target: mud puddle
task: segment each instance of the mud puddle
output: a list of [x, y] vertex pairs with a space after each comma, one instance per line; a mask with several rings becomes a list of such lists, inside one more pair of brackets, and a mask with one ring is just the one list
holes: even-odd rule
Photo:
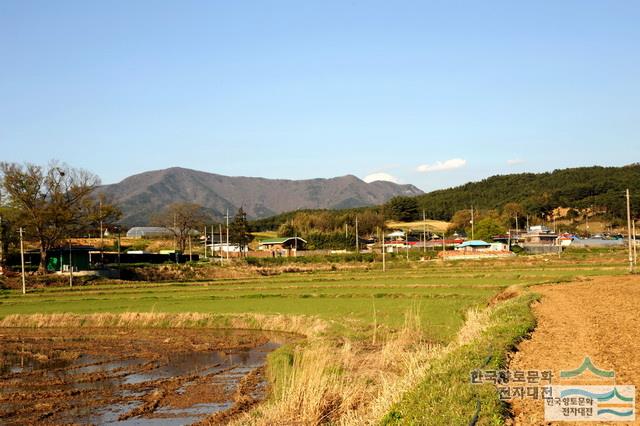
[[183, 329], [154, 329], [132, 330], [108, 329], [16, 329], [0, 329], [0, 423], [9, 425], [28, 424], [93, 424], [180, 425], [198, 423], [213, 415], [221, 419], [231, 419], [225, 413], [238, 413], [240, 405], [246, 409], [264, 398], [267, 392], [264, 366], [268, 353], [294, 337], [288, 335], [237, 330]]

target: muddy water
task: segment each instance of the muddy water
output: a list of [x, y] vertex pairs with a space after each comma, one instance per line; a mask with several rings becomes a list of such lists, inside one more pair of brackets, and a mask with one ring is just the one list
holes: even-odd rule
[[237, 330], [207, 330], [199, 329], [181, 330], [153, 329], [137, 330], [99, 329], [0, 329], [0, 424], [93, 424], [180, 425], [197, 423], [215, 417], [216, 421], [225, 420], [263, 399], [267, 391], [264, 369], [267, 354], [293, 337], [289, 336]]

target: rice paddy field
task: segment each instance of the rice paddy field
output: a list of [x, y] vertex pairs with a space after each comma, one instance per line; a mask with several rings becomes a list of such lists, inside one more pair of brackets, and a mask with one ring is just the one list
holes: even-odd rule
[[[299, 333], [303, 338], [299, 343], [285, 345], [268, 356], [269, 398], [257, 407], [239, 411], [236, 416], [225, 416], [225, 422], [268, 424], [273, 421], [292, 422], [302, 419], [305, 424], [339, 423], [348, 424], [375, 423], [403, 423], [414, 405], [402, 405], [402, 395], [412, 395], [419, 400], [432, 388], [430, 368], [447, 369], [461, 360], [457, 350], [483, 346], [489, 338], [496, 352], [495, 362], [499, 364], [510, 344], [533, 327], [528, 307], [535, 298], [525, 289], [537, 284], [586, 280], [594, 276], [612, 276], [626, 274], [625, 253], [616, 251], [584, 250], [549, 256], [524, 256], [498, 261], [406, 261], [397, 259], [389, 263], [386, 273], [375, 262], [361, 269], [336, 268], [332, 270], [196, 282], [107, 282], [85, 286], [31, 289], [26, 296], [10, 289], [0, 291], [0, 326], [30, 326], [28, 319], [30, 315], [74, 314], [78, 317], [100, 314], [127, 315], [134, 313], [162, 316], [163, 320], [151, 326], [172, 327], [171, 315], [200, 314], [202, 318], [228, 318], [252, 316], [253, 320], [244, 327]], [[447, 403], [449, 412], [431, 415], [468, 422], [476, 409], [462, 397], [460, 401]], [[477, 414], [494, 419], [504, 414], [489, 389], [483, 397], [488, 401]], [[304, 326], [290, 327], [291, 321], [301, 318], [311, 324], [323, 324], [318, 328], [305, 330]], [[207, 327], [231, 327], [227, 321], [204, 321]], [[445, 382], [466, 380], [453, 374]], [[496, 338], [499, 324], [511, 324], [500, 329], [501, 340]], [[513, 304], [510, 312], [503, 301]], [[465, 359], [475, 359], [467, 353]]]

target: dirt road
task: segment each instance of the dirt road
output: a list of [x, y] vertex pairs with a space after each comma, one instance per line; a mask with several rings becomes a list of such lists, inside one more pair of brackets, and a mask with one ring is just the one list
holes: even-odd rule
[[[554, 377], [559, 377], [559, 370], [573, 370], [579, 367], [586, 356], [590, 357], [594, 365], [603, 370], [615, 370], [615, 383], [634, 385], [640, 390], [640, 276], [624, 276], [620, 277], [601, 277], [579, 282], [537, 287], [533, 289], [544, 297], [534, 308], [538, 324], [530, 340], [524, 341], [510, 363], [510, 370], [553, 370]], [[541, 400], [537, 401], [516, 399], [513, 403], [514, 425], [538, 425], [549, 424], [544, 422], [544, 406]], [[591, 377], [594, 385], [604, 379]]]

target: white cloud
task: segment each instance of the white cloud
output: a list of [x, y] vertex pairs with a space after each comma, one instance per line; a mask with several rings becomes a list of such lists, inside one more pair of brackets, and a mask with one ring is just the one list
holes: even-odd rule
[[507, 165], [517, 165], [525, 163], [525, 160], [519, 159], [510, 159], [508, 160], [507, 161]]
[[467, 161], [463, 159], [457, 158], [453, 158], [455, 159], [450, 159], [443, 162], [439, 161], [433, 164], [422, 164], [417, 167], [417, 171], [425, 173], [438, 171], [442, 171], [455, 169], [463, 167], [466, 165]]
[[383, 172], [377, 172], [368, 175], [362, 179], [366, 182], [369, 183], [376, 181], [387, 181], [395, 183], [400, 183], [399, 179], [395, 177], [390, 174]]

